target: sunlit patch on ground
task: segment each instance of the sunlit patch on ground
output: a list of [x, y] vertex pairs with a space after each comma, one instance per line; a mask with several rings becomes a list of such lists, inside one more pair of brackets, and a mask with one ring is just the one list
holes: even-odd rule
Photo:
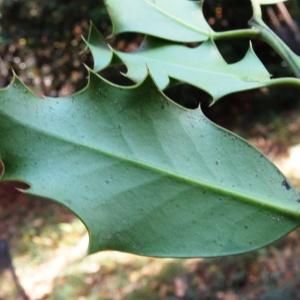
[[291, 181], [295, 186], [300, 188], [300, 143], [299, 145], [293, 146], [289, 149], [287, 156], [280, 159], [276, 161], [277, 166], [279, 167], [286, 176], [288, 176]]

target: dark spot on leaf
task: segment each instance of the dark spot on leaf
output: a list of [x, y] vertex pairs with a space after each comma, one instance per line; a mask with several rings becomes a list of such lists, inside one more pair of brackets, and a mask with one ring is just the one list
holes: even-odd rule
[[248, 229], [248, 226], [246, 225], [243, 227], [246, 229]]
[[300, 198], [296, 201], [299, 203], [300, 203]]
[[287, 189], [285, 190], [290, 190], [291, 188], [290, 184], [286, 181], [288, 180], [284, 180], [282, 183], [282, 185]]

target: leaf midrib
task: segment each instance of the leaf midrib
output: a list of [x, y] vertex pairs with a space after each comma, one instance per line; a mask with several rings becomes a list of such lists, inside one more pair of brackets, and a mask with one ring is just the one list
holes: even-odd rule
[[173, 173], [168, 170], [163, 169], [138, 160], [133, 160], [127, 157], [121, 155], [97, 148], [94, 146], [82, 143], [78, 143], [72, 139], [66, 138], [55, 133], [47, 131], [37, 127], [30, 123], [23, 122], [17, 119], [6, 113], [3, 113], [5, 117], [20, 125], [24, 127], [40, 133], [51, 138], [79, 147], [88, 149], [92, 151], [97, 152], [107, 157], [113, 158], [117, 160], [126, 162], [142, 169], [147, 169], [156, 173], [159, 173], [179, 181], [205, 189], [210, 191], [228, 196], [232, 198], [237, 201], [239, 200], [245, 203], [254, 205], [262, 207], [264, 209], [269, 209], [275, 212], [294, 218], [298, 219], [300, 216], [300, 212], [296, 212], [295, 210], [291, 210], [286, 207], [269, 203], [262, 199], [257, 198], [253, 198], [253, 196], [245, 195], [247, 196], [241, 194], [236, 191], [228, 190], [222, 187], [216, 185], [212, 185], [206, 182], [191, 178], [187, 178], [182, 175], [178, 175]]
[[[240, 80], [243, 82], [259, 83], [264, 84], [268, 81], [264, 80], [256, 80], [253, 78], [246, 80], [241, 76], [235, 75], [232, 71], [234, 70], [228, 70], [228, 72], [212, 71], [209, 70], [205, 68], [202, 69], [193, 67], [171, 62], [166, 62], [155, 58], [149, 57], [140, 53], [136, 53], [135, 55], [139, 55], [141, 57], [145, 59], [144, 63], [147, 67], [148, 63], [147, 60], [150, 60], [156, 63], [167, 65], [174, 66], [181, 69], [191, 70], [202, 73], [211, 74], [216, 74], [225, 77], [227, 77]], [[114, 52], [117, 56], [122, 57], [123, 53], [119, 51], [114, 51]], [[231, 65], [224, 62], [224, 67], [228, 68], [229, 66], [229, 69]], [[130, 55], [132, 54], [125, 53], [125, 55]]]
[[210, 35], [210, 32], [205, 30], [202, 30], [193, 26], [189, 24], [184, 22], [173, 15], [163, 10], [157, 6], [153, 3], [152, 3], [147, 0], [143, 0], [146, 4], [152, 7], [160, 13], [164, 15], [182, 25], [194, 31], [202, 34], [207, 36], [207, 39]]

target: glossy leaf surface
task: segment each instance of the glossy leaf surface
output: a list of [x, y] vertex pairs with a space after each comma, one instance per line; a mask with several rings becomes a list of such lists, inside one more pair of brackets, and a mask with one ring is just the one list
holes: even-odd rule
[[239, 137], [211, 123], [200, 110], [185, 110], [164, 97], [148, 78], [141, 85], [134, 88], [124, 88], [111, 85], [90, 72], [91, 79], [87, 88], [74, 96], [61, 99], [37, 99], [17, 80], [7, 89], [0, 91], [0, 154], [5, 166], [3, 181], [18, 180], [31, 184], [30, 193], [57, 201], [70, 209], [83, 220], [89, 230], [91, 239], [90, 252], [112, 249], [146, 255], [168, 257], [218, 256], [245, 252], [259, 248], [281, 237], [298, 225], [300, 213], [299, 195], [286, 181], [284, 177], [265, 157]]

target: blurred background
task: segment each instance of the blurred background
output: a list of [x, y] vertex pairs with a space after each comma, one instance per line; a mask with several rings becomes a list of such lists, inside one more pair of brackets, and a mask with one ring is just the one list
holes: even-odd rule
[[[241, 299], [252, 300], [295, 300], [300, 299], [300, 230], [296, 231], [269, 247], [248, 255], [206, 260], [184, 260], [144, 258], [107, 251], [84, 259], [87, 242], [87, 234], [82, 224], [70, 213], [58, 205], [32, 200], [0, 189], [0, 300], [30, 299], [43, 300], [77, 299], [82, 300], [197, 300], [237, 300]], [[87, 36], [90, 20], [92, 20], [105, 36], [109, 36], [111, 25], [102, 2], [98, 0], [57, 1], [33, 0], [0, 0], [0, 86], [8, 86], [12, 76], [12, 68], [37, 95], [64, 96], [74, 93], [85, 86], [87, 73], [82, 63], [92, 66], [92, 59], [82, 41], [81, 36]], [[244, 137], [267, 154], [300, 190], [300, 91], [290, 88], [258, 90], [229, 96], [211, 108], [207, 107], [208, 95], [187, 85], [182, 84], [171, 88], [167, 92], [173, 99], [188, 107], [194, 107], [203, 102], [205, 112], [212, 120]], [[264, 16], [269, 25], [300, 55], [300, 0], [291, 0], [287, 3], [264, 7]], [[205, 1], [204, 11], [208, 21], [215, 30], [223, 30], [246, 27], [251, 15], [251, 6], [248, 0]], [[254, 40], [254, 49], [274, 76], [291, 75], [285, 63], [268, 46]], [[233, 62], [243, 57], [250, 41], [218, 42], [218, 47], [228, 62]], [[131, 34], [125, 34], [109, 41], [117, 48], [124, 51], [130, 51], [138, 47], [142, 37]], [[123, 82], [115, 69], [111, 68], [102, 74], [117, 82]]]

